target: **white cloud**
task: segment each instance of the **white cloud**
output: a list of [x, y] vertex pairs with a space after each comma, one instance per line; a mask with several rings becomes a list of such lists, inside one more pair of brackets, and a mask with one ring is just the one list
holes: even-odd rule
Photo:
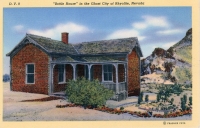
[[138, 40], [142, 40], [146, 37], [142, 36], [140, 36], [139, 32], [133, 29], [120, 29], [122, 30], [118, 30], [109, 35], [108, 35], [106, 39], [112, 39], [123, 38], [134, 37], [138, 37]]
[[133, 27], [137, 29], [143, 29], [147, 28], [148, 24], [144, 22], [136, 22], [132, 24]]
[[24, 30], [24, 26], [22, 25], [17, 25], [13, 27], [14, 31], [18, 32], [22, 32]]
[[144, 19], [144, 20], [140, 22], [135, 22], [131, 25], [135, 28], [138, 29], [144, 29], [148, 27], [163, 27], [165, 28], [170, 26], [170, 24], [167, 19], [166, 17], [162, 16], [157, 16], [145, 15], [141, 17]]
[[179, 33], [182, 33], [184, 31], [181, 29], [173, 29], [169, 30], [165, 30], [156, 32], [156, 34], [161, 35], [171, 35]]
[[148, 23], [150, 25], [160, 27], [169, 27], [170, 25], [166, 18], [167, 17], [161, 16], [158, 17], [147, 15], [141, 17], [144, 18], [147, 24]]
[[60, 38], [57, 36], [61, 36], [59, 35], [63, 32], [69, 32], [70, 35], [77, 34], [77, 33], [81, 34], [82, 33], [86, 33], [90, 31], [86, 26], [81, 25], [71, 22], [70, 22], [63, 24], [59, 24], [54, 27], [43, 30], [39, 30], [29, 29], [28, 32], [29, 33], [42, 36], [53, 38]]
[[162, 46], [163, 48], [167, 49], [174, 45], [174, 44], [178, 42], [175, 41], [174, 42], [170, 42], [166, 43]]

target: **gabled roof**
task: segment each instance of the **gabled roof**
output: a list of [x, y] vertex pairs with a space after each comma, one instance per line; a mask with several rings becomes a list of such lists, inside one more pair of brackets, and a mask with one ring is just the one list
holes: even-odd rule
[[79, 44], [75, 44], [74, 46], [80, 54], [97, 54], [114, 53], [127, 53], [131, 52], [134, 47], [138, 44], [138, 40], [135, 36], [135, 38], [128, 38], [116, 39], [108, 40], [104, 40], [89, 42], [84, 42]]
[[77, 54], [77, 53], [72, 44], [68, 44], [68, 45], [65, 44], [61, 41], [53, 40], [53, 39], [40, 36], [33, 35], [29, 34], [27, 34], [27, 36], [34, 40], [36, 42], [41, 46], [47, 50], [49, 52], [58, 53], [73, 54]]
[[48, 53], [56, 53], [75, 55], [77, 54], [77, 52], [74, 48], [72, 44], [68, 44], [68, 45], [65, 44], [61, 41], [54, 40], [50, 38], [39, 36], [31, 34], [26, 34], [26, 35], [19, 43], [11, 52], [6, 55], [9, 56], [14, 52], [24, 45], [28, 43], [31, 43], [39, 47]]
[[39, 47], [48, 53], [54, 53], [70, 55], [76, 55], [101, 54], [108, 54], [125, 53], [129, 53], [135, 48], [137, 48], [137, 52], [138, 50], [140, 56], [142, 56], [142, 53], [139, 45], [138, 40], [136, 37], [132, 38], [126, 38], [118, 39], [106, 40], [87, 42], [85, 42], [77, 44], [65, 44], [61, 41], [53, 40], [53, 39], [35, 35], [31, 34], [26, 34], [26, 35], [23, 39], [11, 52], [6, 55], [9, 56], [13, 53], [14, 53], [21, 48], [22, 48], [22, 46], [28, 43], [32, 43], [37, 46]]

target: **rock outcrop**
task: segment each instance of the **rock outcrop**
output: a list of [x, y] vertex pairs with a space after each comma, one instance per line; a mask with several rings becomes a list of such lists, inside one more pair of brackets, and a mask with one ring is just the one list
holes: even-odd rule
[[[142, 76], [146, 78], [145, 75], [156, 74], [160, 74], [160, 78], [164, 79], [164, 81], [169, 80], [174, 83], [176, 82], [184, 84], [188, 84], [189, 82], [191, 85], [191, 72], [192, 52], [192, 28], [186, 32], [186, 33], [185, 37], [175, 44], [168, 49], [167, 50], [160, 48], [155, 48], [151, 55], [141, 60]], [[156, 81], [158, 80], [153, 80]]]

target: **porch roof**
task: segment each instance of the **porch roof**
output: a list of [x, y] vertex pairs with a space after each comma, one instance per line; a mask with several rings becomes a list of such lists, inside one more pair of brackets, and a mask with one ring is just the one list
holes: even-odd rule
[[125, 60], [121, 60], [115, 57], [109, 56], [111, 57], [107, 56], [90, 56], [86, 57], [88, 56], [82, 57], [76, 57], [64, 56], [66, 57], [61, 57], [57, 58], [50, 62], [53, 63], [115, 63], [120, 62], [118, 63], [125, 62], [127, 61]]

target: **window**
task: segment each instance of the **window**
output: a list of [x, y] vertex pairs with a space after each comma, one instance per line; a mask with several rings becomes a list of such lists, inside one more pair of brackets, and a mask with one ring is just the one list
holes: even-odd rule
[[65, 66], [63, 65], [59, 65], [58, 68], [59, 73], [58, 76], [59, 76], [58, 81], [59, 83], [64, 82], [65, 82]]
[[103, 71], [104, 77], [104, 81], [113, 81], [113, 67], [110, 63], [109, 65], [103, 65]]
[[34, 84], [35, 80], [34, 82], [35, 69], [34, 64], [26, 64], [26, 83], [29, 84]]

